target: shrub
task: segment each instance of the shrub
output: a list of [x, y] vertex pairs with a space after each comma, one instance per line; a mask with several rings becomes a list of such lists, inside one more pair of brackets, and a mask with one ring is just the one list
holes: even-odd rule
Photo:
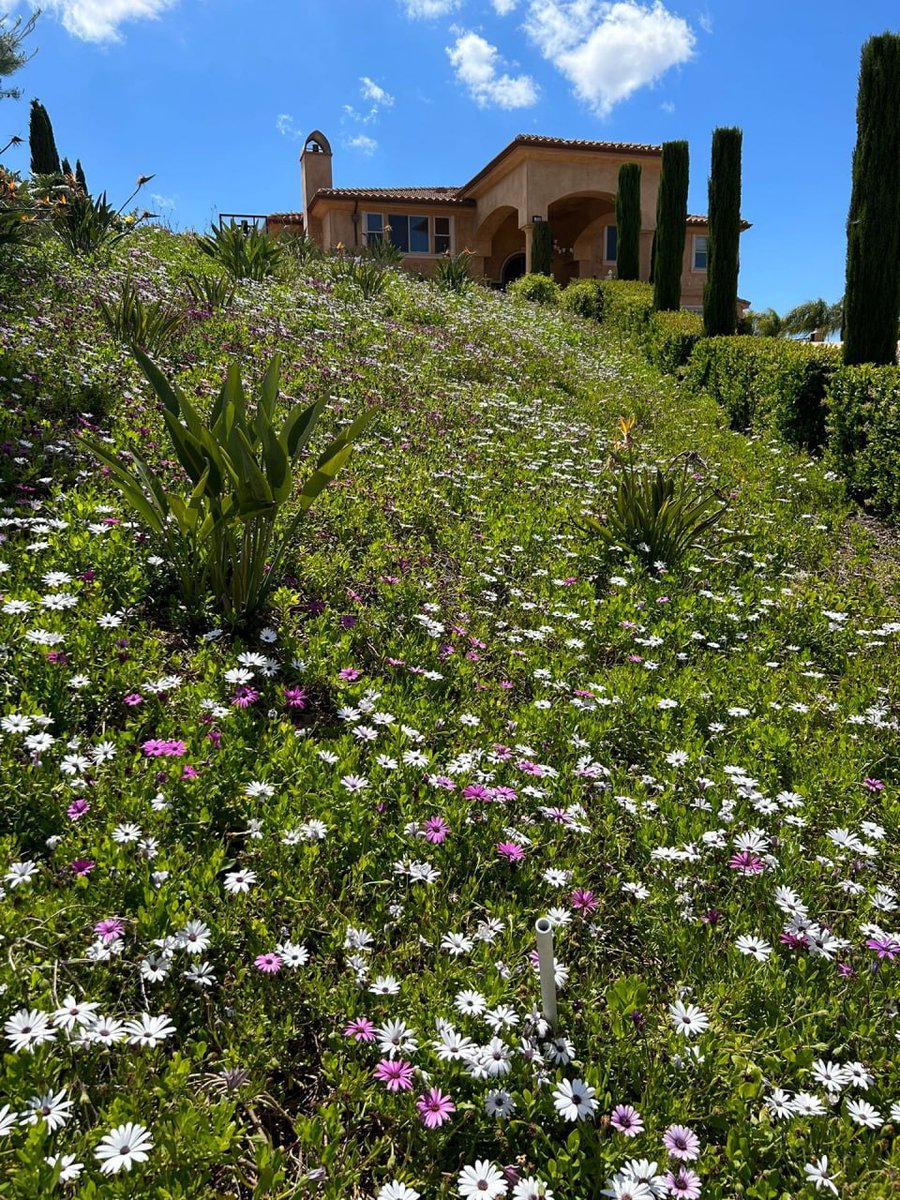
[[76, 193], [61, 197], [53, 211], [52, 221], [55, 232], [71, 255], [91, 254], [102, 248], [112, 246], [124, 236], [136, 222], [127, 218], [123, 219], [107, 200], [105, 191], [97, 200], [85, 194]]
[[124, 497], [161, 542], [177, 575], [183, 601], [193, 610], [210, 591], [227, 619], [238, 625], [259, 613], [306, 512], [348, 459], [356, 436], [371, 419], [371, 413], [362, 415], [325, 450], [297, 496], [295, 513], [276, 539], [276, 525], [293, 492], [295, 481], [293, 464], [316, 428], [325, 400], [321, 398], [307, 408], [293, 407], [279, 430], [274, 426], [281, 357], [273, 355], [253, 410], [249, 409], [237, 363], [231, 363], [225, 383], [205, 423], [178, 386], [170, 383], [152, 361], [138, 349], [135, 355], [163, 407], [163, 415], [177, 457], [189, 479], [192, 490], [186, 495], [166, 490], [147, 462], [135, 452], [125, 464], [104, 444], [85, 439], [81, 442], [105, 466]]
[[900, 516], [900, 368], [889, 366], [876, 367], [864, 365], [839, 368], [832, 374], [828, 387], [828, 447], [837, 469], [846, 480], [851, 496], [868, 502], [879, 515]]
[[202, 252], [219, 264], [234, 280], [249, 279], [259, 281], [274, 275], [280, 266], [284, 251], [279, 243], [254, 226], [244, 229], [233, 221], [228, 226], [215, 226], [210, 234], [197, 236], [197, 243]]
[[465, 250], [455, 255], [448, 255], [440, 259], [437, 264], [435, 280], [439, 287], [459, 294], [463, 294], [469, 291], [473, 282], [469, 268], [470, 252]]
[[825, 432], [825, 391], [829, 378], [839, 364], [839, 352], [836, 346], [795, 342], [784, 339], [736, 337], [699, 338], [691, 355], [686, 375], [688, 383], [694, 388], [705, 389], [724, 407], [734, 428], [771, 428], [792, 445], [809, 450], [823, 445]]
[[598, 321], [603, 320], [604, 302], [604, 295], [602, 287], [599, 281], [590, 279], [572, 281], [561, 293], [560, 302], [561, 307], [580, 316]]
[[185, 322], [185, 314], [171, 308], [160, 301], [144, 302], [134, 284], [129, 278], [122, 283], [118, 296], [112, 304], [100, 300], [100, 311], [109, 333], [116, 341], [151, 354], [162, 354], [174, 339], [182, 332]]
[[698, 341], [702, 337], [703, 323], [699, 314], [686, 311], [663, 311], [653, 313], [649, 319], [644, 337], [644, 348], [648, 359], [664, 372], [675, 374], [686, 366]]
[[603, 280], [600, 284], [604, 299], [603, 304], [603, 319], [605, 323], [622, 334], [643, 336], [653, 308], [653, 289], [651, 285], [634, 281], [612, 280]]
[[560, 304], [561, 290], [558, 285], [551, 277], [540, 274], [526, 274], [513, 282], [507, 289], [508, 293], [520, 300], [524, 300], [543, 305], [556, 306]]

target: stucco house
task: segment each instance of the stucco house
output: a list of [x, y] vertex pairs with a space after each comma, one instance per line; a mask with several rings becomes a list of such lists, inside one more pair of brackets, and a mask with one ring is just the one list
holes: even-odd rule
[[[534, 223], [548, 220], [554, 242], [553, 275], [561, 285], [575, 278], [606, 278], [615, 275], [616, 249], [615, 201], [619, 168], [625, 162], [641, 163], [641, 279], [650, 277], [662, 148], [657, 145], [561, 139], [534, 135], [518, 135], [462, 187], [335, 188], [333, 182], [331, 145], [322, 133], [316, 130], [307, 138], [300, 158], [303, 213], [272, 214], [268, 219], [269, 231], [303, 228], [322, 248], [361, 248], [375, 239], [387, 237], [402, 249], [405, 267], [428, 276], [443, 254], [470, 251], [472, 273], [501, 287], [525, 272], [530, 261]], [[688, 215], [682, 278], [682, 306], [700, 310], [706, 274], [708, 225], [705, 215]]]

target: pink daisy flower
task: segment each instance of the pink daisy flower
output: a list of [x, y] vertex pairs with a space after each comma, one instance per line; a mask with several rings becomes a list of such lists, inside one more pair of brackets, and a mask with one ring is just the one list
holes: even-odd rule
[[255, 961], [255, 965], [258, 970], [264, 973], [276, 973], [281, 970], [282, 961], [279, 955], [273, 952], [267, 952], [256, 957]]
[[376, 1067], [373, 1076], [377, 1080], [385, 1083], [389, 1091], [412, 1090], [413, 1065], [404, 1059], [382, 1059]]
[[683, 1167], [675, 1174], [670, 1172], [663, 1178], [671, 1196], [677, 1197], [681, 1200], [697, 1200], [701, 1193], [701, 1184], [699, 1176], [691, 1170]]
[[360, 1042], [373, 1042], [375, 1027], [373, 1022], [367, 1018], [363, 1017], [351, 1019], [344, 1029], [343, 1033], [345, 1037], [353, 1039]]
[[644, 1125], [640, 1115], [631, 1105], [619, 1105], [613, 1111], [610, 1118], [611, 1125], [625, 1136], [630, 1138], [635, 1137], [644, 1131]]
[[427, 1128], [432, 1129], [440, 1127], [455, 1110], [455, 1105], [450, 1097], [442, 1094], [438, 1088], [433, 1088], [418, 1098], [416, 1105]]
[[525, 852], [522, 847], [513, 842], [501, 842], [497, 844], [496, 849], [498, 855], [505, 858], [509, 863], [513, 863], [523, 861], [526, 857]]
[[663, 1140], [665, 1147], [669, 1154], [678, 1159], [689, 1161], [698, 1158], [700, 1145], [699, 1140], [690, 1128], [679, 1125], [673, 1125], [664, 1133]]

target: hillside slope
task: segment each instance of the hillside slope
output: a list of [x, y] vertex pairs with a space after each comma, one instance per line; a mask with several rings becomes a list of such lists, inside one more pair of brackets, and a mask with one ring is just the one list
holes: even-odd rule
[[[86, 426], [173, 469], [161, 420], [131, 356], [108, 338], [96, 306], [128, 273], [147, 296], [183, 297], [182, 277], [202, 262], [187, 240], [148, 230], [121, 244], [111, 265], [73, 265], [49, 246], [29, 252], [0, 288], [6, 504], [0, 524], [0, 681], [2, 1010], [6, 1028], [0, 1192], [24, 1198], [47, 1193], [64, 1166], [74, 1196], [396, 1198], [501, 1195], [579, 1200], [600, 1195], [780, 1198], [815, 1194], [819, 1169], [848, 1197], [888, 1197], [899, 1181], [896, 968], [899, 616], [872, 576], [873, 543], [850, 522], [840, 486], [821, 464], [728, 430], [712, 402], [689, 396], [598, 325], [478, 291], [462, 299], [399, 276], [368, 302], [313, 262], [282, 283], [244, 284], [224, 313], [196, 312], [164, 368], [204, 403], [234, 357], [256, 381], [276, 348], [284, 355], [281, 405], [325, 397], [332, 428], [373, 407], [378, 415], [336, 485], [314, 506], [261, 627], [234, 639], [211, 611], [199, 627], [187, 623], [156, 547], [73, 439]], [[748, 540], [677, 569], [639, 570], [629, 558], [595, 594], [596, 560], [575, 521], [603, 506], [617, 418], [631, 415], [647, 463], [692, 450], [697, 478], [732, 498], [728, 524]], [[548, 913], [555, 927], [561, 1015], [556, 1037], [541, 1020], [533, 921]], [[130, 1121], [149, 1131], [147, 1157], [104, 1175], [95, 1152], [104, 1135]]]

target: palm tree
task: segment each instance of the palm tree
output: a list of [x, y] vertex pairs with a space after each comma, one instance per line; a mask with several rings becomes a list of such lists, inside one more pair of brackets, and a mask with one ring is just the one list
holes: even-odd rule
[[758, 312], [747, 312], [746, 317], [749, 321], [754, 336], [775, 337], [783, 336], [785, 332], [784, 325], [784, 320], [772, 307]]
[[801, 335], [813, 341], [824, 341], [828, 335], [841, 329], [843, 322], [843, 298], [831, 306], [822, 298], [804, 302], [789, 311], [783, 319], [783, 327], [785, 332], [792, 335]]

